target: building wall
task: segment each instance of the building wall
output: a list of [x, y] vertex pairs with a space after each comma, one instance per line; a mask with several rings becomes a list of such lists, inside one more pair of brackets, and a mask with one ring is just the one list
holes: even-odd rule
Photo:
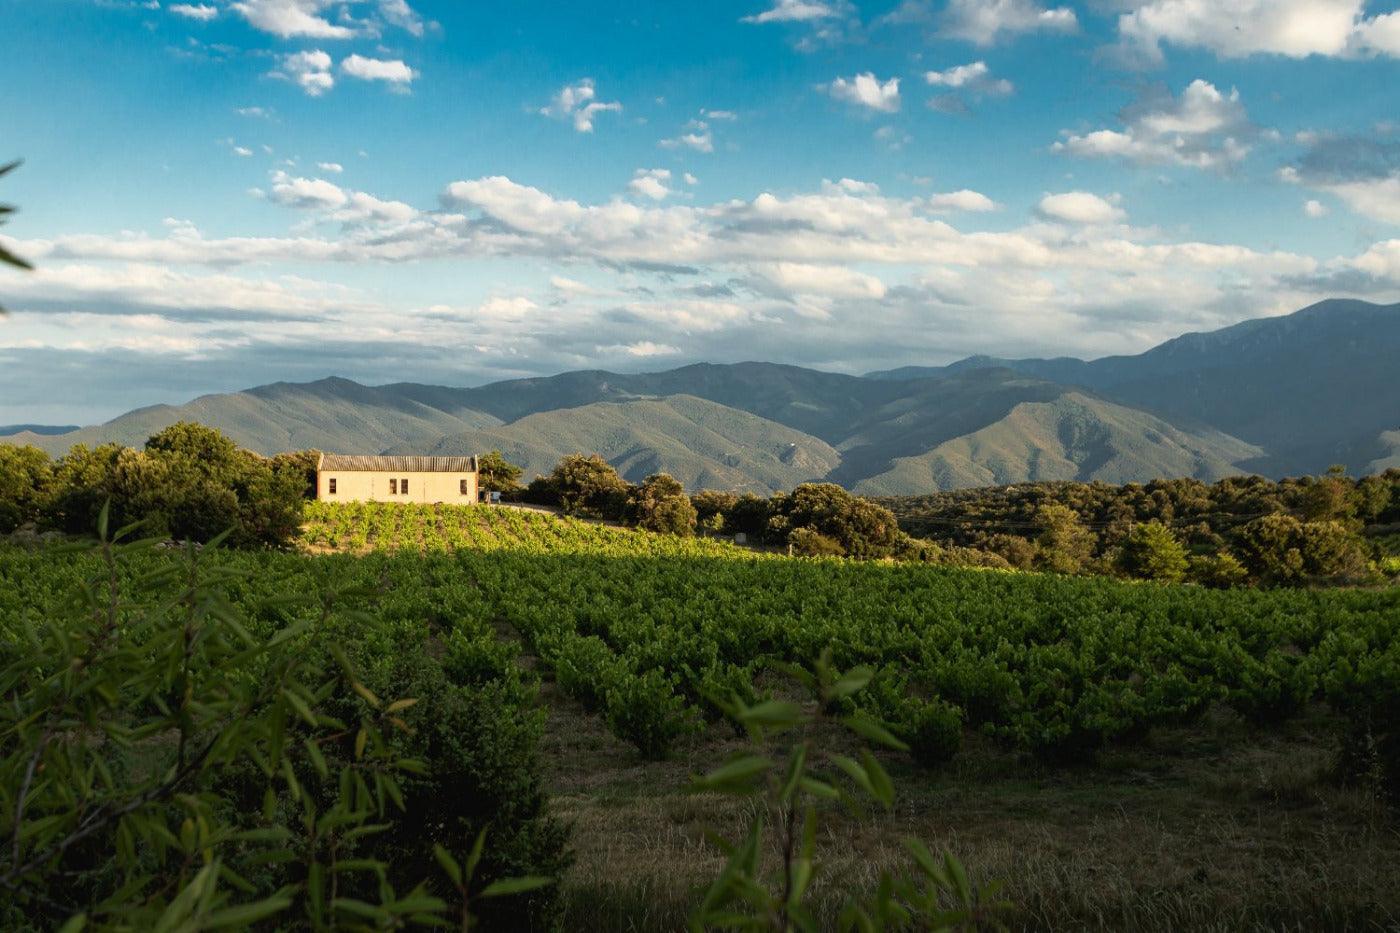
[[[474, 504], [478, 498], [478, 475], [474, 473], [440, 473], [341, 471], [319, 471], [317, 483], [317, 498], [322, 501], [343, 502], [357, 501]], [[407, 495], [389, 493], [391, 479], [401, 481], [407, 478], [409, 491]], [[337, 492], [333, 496], [329, 492], [329, 481], [332, 477], [336, 480]], [[467, 495], [461, 494], [460, 485], [462, 480], [467, 480]]]

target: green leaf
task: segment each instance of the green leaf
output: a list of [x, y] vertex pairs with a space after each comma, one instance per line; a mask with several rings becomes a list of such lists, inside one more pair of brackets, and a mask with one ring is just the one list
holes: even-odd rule
[[909, 746], [895, 736], [881, 723], [863, 712], [858, 712], [842, 719], [841, 723], [856, 734], [868, 740], [899, 751], [909, 751]]
[[434, 844], [433, 849], [434, 856], [440, 866], [452, 881], [454, 885], [460, 888], [462, 884], [462, 876], [461, 867], [453, 856], [440, 844]]
[[791, 728], [800, 722], [802, 718], [801, 708], [797, 704], [785, 701], [769, 700], [743, 710], [738, 717], [739, 721], [747, 726], [777, 729]]
[[747, 789], [753, 781], [772, 768], [773, 762], [765, 756], [747, 755], [738, 758], [703, 776], [693, 779], [691, 787], [693, 791], [707, 791], [730, 792]]
[[216, 910], [203, 920], [202, 928], [213, 929], [228, 927], [245, 928], [290, 908], [294, 902], [289, 894], [279, 894], [257, 902]]
[[555, 879], [547, 877], [535, 876], [524, 876], [516, 878], [502, 879], [489, 885], [480, 892], [481, 897], [492, 897], [512, 895], [539, 889], [555, 883]]
[[874, 672], [869, 666], [858, 666], [842, 674], [825, 692], [826, 699], [833, 700], [844, 698], [864, 689], [873, 678]]

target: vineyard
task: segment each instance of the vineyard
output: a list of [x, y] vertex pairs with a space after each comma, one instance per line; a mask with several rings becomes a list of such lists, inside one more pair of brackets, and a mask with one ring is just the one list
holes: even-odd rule
[[[1400, 590], [1224, 590], [878, 561], [780, 557], [713, 539], [685, 539], [506, 508], [311, 504], [300, 552], [216, 550], [203, 557], [229, 610], [256, 640], [296, 630], [294, 650], [316, 656], [335, 643], [351, 652], [360, 678], [375, 691], [394, 690], [431, 669], [473, 702], [454, 723], [413, 720], [479, 769], [444, 780], [477, 786], [469, 820], [510, 811], [512, 795], [539, 798], [515, 783], [540, 738], [567, 816], [596, 828], [573, 831], [583, 878], [564, 892], [564, 912], [586, 927], [631, 923], [630, 898], [671, 905], [645, 929], [673, 929], [691, 908], [687, 888], [716, 869], [701, 859], [677, 875], [660, 863], [624, 860], [619, 834], [646, 852], [681, 821], [739, 818], [733, 811], [673, 802], [664, 789], [684, 786], [687, 769], [711, 767], [735, 739], [714, 701], [792, 698], [788, 664], [806, 664], [826, 651], [839, 670], [866, 664], [877, 672], [870, 688], [836, 701], [835, 715], [876, 717], [909, 748], [882, 757], [914, 790], [921, 822], [952, 798], [1001, 810], [1010, 799], [1029, 809], [1022, 842], [1048, 839], [1045, 806], [1073, 814], [1079, 797], [1028, 797], [1023, 774], [1076, 774], [1090, 800], [1116, 786], [1111, 762], [1182, 742], [1201, 750], [1170, 759], [1200, 766], [1220, 753], [1221, 715], [1241, 724], [1228, 740], [1246, 756], [1265, 754], [1255, 735], [1317, 761], [1346, 763], [1349, 774], [1370, 774], [1377, 799], [1395, 791], [1397, 747], [1393, 710], [1400, 707]], [[1375, 832], [1364, 805], [1340, 796], [1305, 820], [1295, 813], [1268, 832], [1294, 856], [1260, 855], [1238, 871], [1336, 871], [1329, 882], [1359, 918], [1390, 910], [1352, 834]], [[71, 606], [76, 581], [103, 574], [99, 558], [60, 547], [0, 547], [0, 643], [24, 644], [37, 621]], [[1072, 924], [1107, 908], [1170, 926], [1196, 923], [1239, 892], [1224, 880], [1172, 913], [1111, 887], [1075, 902], [1052, 860], [1043, 881], [1021, 880], [1020, 895]], [[120, 568], [126, 588], [178, 574], [181, 551], [154, 549], [133, 554]], [[548, 864], [558, 831], [537, 815], [502, 869]], [[1175, 829], [1196, 824], [1203, 805], [1226, 821], [1240, 818], [1196, 790], [1170, 797]], [[1285, 894], [1282, 874], [1268, 899], [1295, 920], [1321, 908], [1313, 896]], [[969, 854], [1016, 879], [1018, 861], [983, 843]], [[1187, 836], [1178, 856], [1207, 847], [1200, 860], [1230, 863], [1234, 850]], [[691, 879], [629, 893], [616, 882], [638, 875]], [[693, 841], [669, 842], [672, 858], [692, 859]], [[635, 784], [637, 768], [659, 769], [649, 783]], [[854, 851], [848, 869], [869, 868]], [[1240, 766], [1221, 764], [1223, 781]]]

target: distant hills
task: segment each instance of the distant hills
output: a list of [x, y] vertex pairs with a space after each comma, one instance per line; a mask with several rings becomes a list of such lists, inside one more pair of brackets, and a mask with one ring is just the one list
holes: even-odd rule
[[136, 443], [177, 420], [196, 420], [219, 427], [248, 448], [264, 453], [311, 447], [340, 452], [473, 453], [497, 447], [532, 474], [546, 471], [567, 452], [599, 452], [631, 480], [664, 469], [691, 486], [764, 492], [822, 478], [868, 494], [909, 494], [941, 489], [1045, 479], [1132, 481], [1188, 476], [1211, 480], [1242, 471], [1278, 475], [1318, 472], [1339, 461], [1358, 473], [1400, 465], [1400, 307], [1334, 299], [1282, 317], [1253, 320], [1214, 332], [1181, 336], [1139, 355], [1094, 360], [969, 358], [944, 367], [908, 367], [857, 377], [771, 363], [697, 364], [659, 373], [629, 374], [587, 371], [459, 388], [402, 383], [371, 388], [339, 377], [306, 384], [281, 383], [133, 411], [100, 426], [72, 429], [0, 428], [0, 442], [35, 444], [57, 454], [75, 443]]

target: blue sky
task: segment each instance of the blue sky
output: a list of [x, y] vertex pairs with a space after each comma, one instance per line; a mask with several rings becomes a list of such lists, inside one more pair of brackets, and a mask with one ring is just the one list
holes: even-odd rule
[[0, 275], [0, 421], [92, 422], [138, 406], [274, 381], [340, 375], [368, 382], [425, 381], [459, 385], [580, 368], [659, 369], [701, 360], [765, 359], [851, 372], [986, 354], [1091, 356], [1139, 351], [1176, 334], [1292, 310], [1325, 296], [1400, 300], [1400, 13], [1392, 0], [883, 0], [751, 0], [703, 3], [487, 3], [419, 0], [0, 0], [0, 160], [26, 160], [0, 183], [0, 199], [20, 205], [3, 241], [38, 269]]

